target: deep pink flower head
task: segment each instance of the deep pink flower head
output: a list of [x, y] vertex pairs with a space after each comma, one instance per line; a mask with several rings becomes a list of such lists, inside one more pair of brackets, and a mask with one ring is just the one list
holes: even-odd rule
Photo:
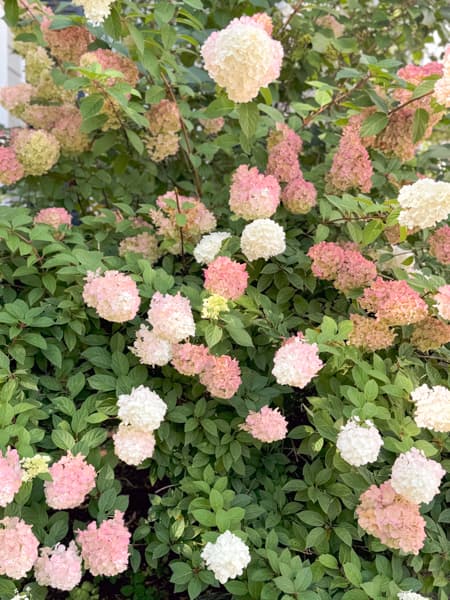
[[435, 296], [436, 303], [439, 315], [446, 320], [450, 320], [450, 285], [444, 285], [439, 288], [438, 292]]
[[303, 177], [298, 159], [298, 155], [302, 148], [303, 144], [302, 140], [293, 130], [283, 123], [276, 123], [276, 129], [271, 132], [267, 142], [268, 154], [267, 173], [276, 177], [279, 182], [288, 182]]
[[61, 457], [60, 460], [53, 464], [49, 470], [52, 480], [44, 482], [44, 488], [47, 504], [51, 507], [60, 510], [74, 508], [80, 505], [84, 502], [86, 496], [95, 486], [96, 471], [94, 467], [86, 462], [85, 458], [80, 454], [73, 456], [69, 451], [66, 456]]
[[275, 213], [280, 201], [280, 187], [275, 177], [270, 175], [266, 176], [258, 172], [256, 167], [250, 168], [246, 165], [242, 165], [234, 172], [232, 179], [232, 184], [230, 190], [230, 210], [246, 220], [252, 220], [260, 218], [267, 218], [271, 216]]
[[323, 366], [323, 362], [319, 357], [317, 344], [311, 344], [305, 341], [303, 334], [299, 332], [298, 334], [287, 339], [277, 351], [274, 357], [274, 365], [272, 372], [277, 382], [282, 385], [289, 385], [295, 387], [303, 388], [313, 379]]
[[5, 507], [13, 501], [15, 495], [21, 488], [23, 472], [20, 466], [20, 459], [16, 450], [8, 448], [4, 457], [0, 450], [0, 506]]
[[345, 251], [343, 247], [333, 242], [327, 242], [323, 241], [310, 247], [307, 254], [312, 260], [311, 270], [314, 276], [321, 279], [331, 280], [335, 279], [344, 261]]
[[225, 256], [219, 256], [209, 264], [207, 268], [203, 270], [205, 279], [204, 286], [211, 294], [216, 294], [230, 300], [237, 300], [245, 291], [248, 284], [248, 275], [245, 264], [236, 262]]
[[101, 275], [97, 272], [88, 272], [83, 290], [83, 299], [89, 307], [95, 308], [99, 316], [109, 321], [121, 323], [130, 320], [134, 319], [138, 311], [140, 303], [140, 299], [137, 286], [133, 279], [129, 276], [114, 270], [110, 270]]
[[385, 281], [379, 276], [370, 286], [364, 290], [363, 296], [358, 299], [360, 306], [366, 310], [375, 313], [377, 318], [389, 325], [406, 325], [418, 322], [426, 318], [428, 311], [427, 305], [417, 292], [410, 287], [406, 281]]
[[205, 369], [200, 375], [200, 381], [207, 389], [210, 394], [218, 398], [229, 399], [237, 392], [242, 380], [239, 364], [237, 360], [226, 355], [220, 356], [213, 356], [213, 361], [207, 365]]
[[287, 422], [284, 416], [280, 413], [278, 408], [274, 409], [264, 406], [257, 412], [251, 411], [246, 418], [245, 423], [240, 426], [241, 429], [246, 431], [251, 434], [254, 438], [264, 442], [270, 443], [284, 439], [287, 434]]
[[0, 575], [5, 575], [13, 579], [22, 579], [32, 567], [38, 555], [38, 549], [39, 542], [32, 532], [32, 527], [17, 517], [5, 517], [0, 522]]
[[442, 75], [443, 71], [443, 64], [434, 60], [424, 65], [409, 64], [401, 68], [397, 72], [397, 76], [412, 84], [417, 85], [422, 82], [424, 78], [434, 75]]
[[390, 482], [389, 480], [378, 487], [374, 484], [360, 496], [360, 504], [356, 510], [359, 525], [368, 533], [376, 537], [387, 546], [394, 549], [400, 549], [406, 553], [418, 554], [424, 543], [425, 537], [425, 522], [419, 511], [418, 505], [408, 501], [394, 491]]
[[172, 344], [172, 359], [171, 363], [178, 372], [184, 375], [191, 376], [198, 375], [205, 370], [208, 366], [212, 366], [214, 362], [214, 358], [211, 356], [207, 347], [201, 344], [197, 345], [189, 343], [185, 343], [181, 344]]
[[284, 207], [290, 212], [294, 214], [307, 214], [317, 203], [317, 191], [313, 184], [307, 181], [301, 176], [291, 180], [282, 191], [281, 199]]
[[0, 146], [0, 184], [7, 185], [12, 185], [21, 179], [24, 175], [24, 169], [22, 165], [19, 161], [14, 150], [10, 147], [6, 147]]
[[154, 334], [167, 341], [173, 343], [178, 343], [190, 337], [195, 335], [195, 324], [189, 299], [182, 296], [179, 291], [175, 296], [168, 294], [162, 294], [156, 291], [152, 298], [148, 314], [148, 320], [153, 327]]
[[344, 250], [344, 259], [338, 271], [334, 284], [336, 288], [344, 292], [348, 292], [354, 289], [367, 286], [376, 278], [377, 274], [376, 265], [371, 261], [363, 257], [359, 251], [349, 250]]
[[76, 540], [81, 547], [81, 554], [87, 569], [94, 575], [114, 576], [126, 570], [128, 565], [129, 545], [131, 535], [124, 523], [124, 516], [123, 512], [115, 511], [114, 518], [103, 521], [98, 528], [96, 522], [89, 523], [86, 530], [82, 531], [78, 530]]
[[72, 223], [72, 218], [70, 214], [66, 209], [62, 208], [49, 208], [41, 209], [34, 218], [34, 224], [46, 224], [56, 229], [61, 225], [67, 225], [70, 227]]
[[90, 32], [86, 28], [77, 26], [72, 26], [56, 30], [50, 28], [53, 21], [46, 16], [41, 23], [41, 30], [44, 38], [50, 48], [51, 54], [60, 61], [65, 62], [70, 62], [77, 65], [82, 55], [87, 52], [89, 44], [93, 42], [94, 38]]
[[441, 263], [445, 265], [450, 265], [450, 225], [445, 225], [437, 229], [436, 229], [432, 235], [428, 238], [428, 242], [430, 250], [430, 254], [436, 258]]
[[80, 583], [82, 575], [82, 562], [74, 541], [71, 541], [67, 548], [61, 544], [57, 544], [54, 548], [46, 547], [41, 548], [39, 557], [36, 561], [34, 567], [34, 573], [37, 583], [42, 586], [49, 586], [53, 588], [65, 591], [70, 591]]

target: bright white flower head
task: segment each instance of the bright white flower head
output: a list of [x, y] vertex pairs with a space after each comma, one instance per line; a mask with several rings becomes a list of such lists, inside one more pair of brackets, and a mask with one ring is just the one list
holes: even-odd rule
[[361, 423], [358, 417], [354, 417], [348, 421], [346, 425], [342, 427], [338, 435], [336, 445], [343, 459], [348, 463], [357, 467], [376, 461], [378, 457], [380, 449], [383, 444], [383, 441], [378, 431], [374, 425], [370, 420]]
[[438, 462], [426, 458], [424, 452], [416, 448], [413, 448], [407, 452], [400, 454], [395, 461], [392, 468], [391, 483], [394, 490], [406, 499], [416, 504], [425, 503], [429, 503], [439, 492], [439, 487], [442, 479], [445, 474], [444, 470]]
[[151, 330], [142, 324], [136, 334], [136, 338], [134, 343], [130, 350], [139, 358], [141, 363], [152, 366], [163, 366], [169, 363], [172, 357], [171, 343], [159, 337]]
[[124, 423], [141, 429], [147, 431], [154, 431], [161, 425], [167, 410], [167, 406], [157, 393], [142, 385], [136, 388], [133, 388], [130, 394], [124, 394], [119, 396], [118, 401], [118, 416]]
[[78, 5], [83, 7], [86, 18], [92, 25], [97, 26], [101, 25], [104, 21], [110, 14], [111, 10], [111, 6], [114, 2], [114, 0], [74, 0], [74, 4]]
[[202, 552], [201, 556], [218, 581], [223, 584], [230, 580], [242, 575], [244, 569], [249, 563], [251, 558], [248, 546], [238, 537], [227, 530], [219, 536], [214, 544], [208, 542]]
[[241, 247], [242, 251], [248, 260], [252, 261], [261, 258], [268, 259], [272, 257], [283, 253], [286, 248], [285, 237], [285, 233], [282, 227], [274, 221], [270, 219], [258, 219], [245, 226], [241, 236]]
[[120, 423], [118, 430], [113, 436], [114, 446], [114, 450], [119, 459], [127, 464], [137, 466], [146, 459], [152, 457], [155, 446], [155, 440], [153, 432], [144, 431], [131, 425]]
[[450, 183], [441, 181], [437, 182], [428, 178], [423, 178], [410, 185], [403, 186], [400, 190], [398, 200], [401, 209], [398, 220], [399, 224], [407, 227], [411, 229], [418, 227], [422, 229], [433, 226], [447, 217], [450, 212]]
[[399, 600], [428, 600], [427, 598], [419, 594], [409, 591], [407, 592], [399, 592], [397, 596]]
[[220, 252], [221, 246], [223, 241], [231, 236], [231, 234], [227, 232], [214, 232], [207, 235], [203, 236], [199, 243], [195, 247], [193, 252], [195, 260], [200, 264], [208, 264], [214, 260]]
[[416, 409], [414, 417], [417, 426], [432, 430], [438, 432], [450, 432], [450, 390], [440, 385], [432, 387], [431, 388], [424, 384], [414, 390], [411, 394], [411, 401], [416, 404]]

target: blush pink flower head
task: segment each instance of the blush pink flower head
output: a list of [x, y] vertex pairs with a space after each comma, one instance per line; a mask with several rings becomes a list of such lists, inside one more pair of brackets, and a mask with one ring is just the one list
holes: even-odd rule
[[69, 212], [64, 208], [59, 208], [54, 207], [50, 208], [41, 209], [34, 218], [34, 224], [46, 224], [56, 229], [61, 225], [66, 225], [71, 227], [72, 222], [72, 218]]
[[438, 292], [435, 296], [436, 304], [438, 311], [439, 315], [446, 320], [450, 320], [450, 285], [444, 285], [439, 288]]
[[197, 345], [188, 342], [181, 344], [172, 344], [172, 364], [177, 371], [184, 375], [191, 376], [198, 375], [214, 362], [213, 356], [211, 356], [207, 347], [201, 344]]
[[117, 457], [128, 465], [136, 466], [142, 463], [143, 461], [152, 457], [155, 449], [155, 437], [153, 431], [148, 431], [138, 427], [121, 422], [116, 432], [113, 436], [114, 446], [114, 451]]
[[251, 220], [261, 218], [268, 218], [274, 214], [280, 202], [280, 187], [275, 177], [270, 175], [266, 176], [258, 172], [256, 167], [250, 168], [246, 165], [241, 165], [234, 173], [232, 179], [232, 184], [230, 190], [230, 210], [246, 220]]
[[241, 429], [251, 434], [254, 438], [264, 442], [270, 443], [284, 439], [287, 434], [287, 422], [284, 416], [280, 413], [278, 408], [274, 409], [264, 406], [257, 412], [251, 411], [246, 418], [245, 423], [240, 426]]
[[70, 591], [80, 583], [82, 575], [81, 566], [82, 562], [74, 541], [71, 541], [67, 548], [61, 544], [57, 544], [54, 548], [46, 547], [41, 548], [39, 557], [34, 564], [34, 573], [37, 583], [42, 586], [47, 586], [64, 591]]
[[16, 450], [8, 448], [4, 456], [0, 450], [0, 479], [1, 483], [0, 488], [0, 506], [5, 507], [13, 501], [15, 495], [20, 489], [22, 482], [23, 472], [20, 466], [20, 459]]
[[12, 185], [24, 177], [24, 169], [22, 165], [19, 161], [15, 152], [12, 147], [4, 147], [0, 146], [0, 184], [7, 185]]
[[204, 269], [204, 287], [212, 294], [216, 294], [230, 300], [236, 300], [245, 293], [248, 283], [248, 275], [245, 264], [236, 262], [225, 256], [219, 256]]
[[76, 540], [81, 547], [81, 554], [87, 569], [94, 575], [114, 576], [126, 570], [128, 565], [129, 550], [128, 548], [131, 537], [130, 533], [125, 525], [123, 512], [116, 511], [113, 518], [105, 520], [97, 527], [96, 522], [90, 522], [86, 529], [82, 531], [78, 530]]
[[307, 214], [317, 203], [317, 190], [311, 182], [305, 180], [302, 175], [288, 182], [282, 193], [281, 198], [284, 207], [293, 214]]
[[31, 526], [18, 517], [5, 517], [0, 522], [0, 575], [5, 575], [13, 579], [22, 579], [32, 567], [38, 556], [38, 549], [39, 541], [33, 534]]
[[172, 343], [178, 343], [190, 337], [195, 335], [195, 324], [189, 299], [182, 296], [179, 291], [175, 296], [167, 294], [162, 294], [156, 291], [152, 298], [148, 314], [148, 321], [153, 327], [154, 334], [162, 339]]
[[316, 343], [311, 344], [305, 341], [303, 334], [299, 333], [284, 341], [282, 345], [276, 352], [274, 358], [274, 365], [272, 372], [277, 382], [282, 385], [289, 385], [295, 387], [303, 388], [313, 379], [323, 366], [323, 363], [318, 354], [318, 347]]
[[271, 131], [267, 142], [268, 154], [267, 173], [272, 175], [280, 182], [290, 182], [303, 177], [298, 158], [298, 155], [302, 148], [303, 144], [302, 140], [293, 130], [283, 123], [277, 123], [275, 130]]
[[428, 309], [427, 305], [417, 292], [410, 287], [406, 281], [385, 281], [379, 276], [370, 286], [364, 290], [363, 296], [358, 299], [360, 306], [366, 310], [375, 313], [377, 318], [389, 325], [405, 325], [418, 322], [426, 318], [428, 313]]
[[240, 366], [237, 360], [226, 355], [220, 356], [212, 356], [213, 360], [207, 364], [206, 368], [200, 375], [200, 381], [207, 389], [212, 396], [223, 399], [230, 399], [238, 390], [242, 381], [241, 378]]
[[73, 508], [77, 507], [83, 503], [87, 494], [95, 487], [96, 472], [94, 467], [86, 462], [85, 458], [80, 454], [74, 456], [69, 452], [48, 469], [53, 480], [44, 482], [44, 490], [47, 503], [50, 507], [61, 510]]
[[102, 275], [92, 272], [88, 272], [83, 290], [83, 299], [89, 307], [95, 308], [99, 316], [109, 321], [121, 323], [130, 320], [134, 319], [138, 311], [140, 303], [140, 299], [137, 286], [133, 279], [129, 276], [114, 270], [109, 270]]
[[428, 242], [430, 250], [430, 254], [436, 258], [441, 263], [445, 265], [450, 265], [450, 225], [445, 225], [433, 231], [435, 232], [428, 238]]

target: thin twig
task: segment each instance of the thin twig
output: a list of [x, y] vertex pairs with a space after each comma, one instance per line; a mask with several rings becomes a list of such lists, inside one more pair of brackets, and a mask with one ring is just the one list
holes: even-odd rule
[[283, 38], [282, 34], [285, 33], [292, 20], [296, 15], [300, 9], [303, 3], [303, 0], [299, 0], [295, 6], [294, 7], [292, 12], [284, 24], [279, 33], [281, 38], [282, 36]]
[[433, 89], [418, 98], [411, 98], [407, 101], [392, 109], [388, 112], [388, 116], [400, 110], [406, 106], [418, 100], [430, 95], [434, 93], [434, 89]]
[[[183, 265], [185, 264], [184, 243], [183, 226], [179, 226], [180, 238], [181, 253], [181, 257]], [[177, 210], [178, 214], [183, 215], [180, 204], [178, 191], [176, 187], [174, 189], [176, 198]]]

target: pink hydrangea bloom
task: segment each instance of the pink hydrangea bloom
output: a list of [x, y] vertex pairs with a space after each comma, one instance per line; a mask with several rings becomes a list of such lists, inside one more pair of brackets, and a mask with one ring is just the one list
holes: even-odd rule
[[136, 338], [132, 347], [130, 347], [131, 352], [137, 356], [142, 364], [153, 366], [163, 366], [169, 363], [172, 356], [172, 352], [170, 342], [157, 336], [154, 331], [149, 330], [145, 325], [141, 325], [139, 329], [136, 333]]
[[41, 23], [41, 29], [44, 38], [50, 49], [51, 54], [60, 61], [65, 62], [69, 62], [78, 65], [82, 55], [87, 52], [89, 44], [93, 42], [94, 38], [88, 30], [82, 27], [76, 26], [72, 26], [56, 30], [50, 28], [52, 20], [45, 16]]
[[12, 185], [24, 177], [24, 169], [22, 165], [19, 161], [15, 152], [12, 147], [4, 147], [0, 146], [0, 184], [7, 185]]
[[18, 85], [0, 88], [0, 104], [7, 110], [16, 116], [19, 116], [24, 109], [30, 102], [34, 92], [33, 86], [27, 83], [22, 83]]
[[128, 546], [130, 541], [131, 535], [124, 523], [124, 516], [123, 512], [115, 511], [114, 518], [103, 521], [99, 526], [94, 522], [89, 523], [86, 530], [82, 531], [78, 530], [76, 538], [81, 547], [81, 554], [87, 569], [94, 575], [114, 576], [126, 570], [128, 565], [128, 559], [129, 553]]
[[250, 18], [255, 22], [258, 23], [262, 26], [269, 36], [271, 36], [273, 32], [273, 23], [271, 17], [265, 13], [255, 13], [257, 14], [253, 14]]
[[184, 375], [191, 376], [198, 375], [214, 362], [214, 358], [210, 355], [209, 350], [204, 344], [197, 345], [189, 343], [185, 343], [181, 344], [172, 344], [172, 364], [177, 371]]
[[333, 158], [332, 166], [328, 175], [328, 181], [335, 190], [342, 191], [346, 191], [354, 188], [359, 189], [363, 192], [369, 192], [372, 186], [371, 178], [373, 173], [373, 169], [368, 152], [362, 143], [360, 136], [361, 119], [358, 114], [356, 119], [351, 118], [348, 124], [344, 127], [338, 149]]
[[406, 281], [385, 281], [379, 276], [370, 286], [364, 290], [363, 296], [358, 299], [360, 306], [366, 310], [375, 313], [377, 318], [389, 325], [405, 325], [415, 323], [425, 319], [428, 313], [427, 305], [417, 292], [410, 287]]
[[218, 398], [229, 399], [237, 392], [242, 381], [241, 378], [240, 366], [237, 360], [226, 355], [220, 356], [213, 356], [213, 361], [208, 364], [205, 369], [200, 375], [200, 381], [207, 389], [210, 394]]
[[101, 275], [97, 272], [88, 272], [83, 290], [83, 299], [89, 307], [95, 308], [99, 316], [109, 321], [121, 323], [130, 320], [134, 319], [138, 311], [140, 303], [140, 299], [137, 286], [133, 279], [129, 276], [114, 270], [110, 270]]
[[270, 443], [284, 439], [287, 434], [287, 422], [284, 416], [280, 413], [278, 408], [274, 409], [264, 406], [257, 412], [251, 411], [246, 418], [245, 423], [240, 426], [241, 429], [251, 434], [254, 438], [264, 442]]
[[291, 337], [284, 341], [282, 345], [276, 352], [274, 358], [274, 365], [272, 372], [277, 382], [282, 385], [289, 385], [295, 387], [304, 388], [317, 374], [324, 365], [318, 354], [318, 347], [316, 343], [311, 344], [305, 341], [303, 334], [299, 332], [297, 335]]
[[438, 311], [439, 315], [446, 320], [450, 320], [450, 285], [444, 285], [438, 289], [438, 293], [435, 296], [436, 304]]
[[232, 184], [230, 190], [230, 210], [246, 220], [251, 220], [261, 218], [268, 218], [274, 214], [280, 202], [280, 187], [275, 177], [270, 175], [266, 176], [258, 172], [256, 167], [250, 168], [246, 165], [242, 165], [234, 173], [232, 179]]
[[294, 214], [307, 214], [317, 203], [317, 191], [313, 184], [301, 176], [291, 180], [282, 191], [281, 199], [284, 207], [290, 212]]
[[353, 314], [349, 317], [353, 324], [353, 328], [348, 337], [348, 344], [372, 352], [389, 347], [395, 342], [395, 333], [385, 322], [355, 314]]
[[374, 484], [360, 496], [360, 503], [356, 510], [359, 525], [368, 533], [376, 537], [385, 545], [394, 549], [400, 549], [406, 553], [418, 554], [424, 543], [425, 537], [425, 522], [419, 511], [418, 505], [405, 499], [393, 490], [390, 480], [378, 487]]
[[95, 487], [96, 472], [94, 467], [86, 462], [85, 458], [80, 454], [73, 456], [69, 451], [66, 456], [61, 457], [60, 460], [53, 464], [49, 470], [52, 480], [44, 482], [44, 490], [47, 503], [50, 507], [61, 510], [77, 507], [83, 503], [87, 494]]
[[320, 17], [316, 20], [316, 24], [324, 28], [330, 29], [333, 33], [336, 38], [338, 38], [342, 36], [345, 30], [345, 26], [340, 23], [332, 14], [328, 14]]
[[439, 262], [445, 265], [450, 265], [450, 226], [446, 225], [435, 230], [435, 231], [428, 239], [429, 246], [431, 255], [435, 257]]
[[145, 114], [149, 122], [149, 130], [154, 136], [162, 133], [176, 133], [181, 127], [180, 114], [176, 103], [163, 98], [159, 103], [152, 106], [150, 110]]
[[344, 260], [345, 252], [343, 247], [333, 242], [326, 242], [324, 241], [314, 245], [309, 249], [307, 254], [312, 260], [311, 270], [314, 276], [321, 279], [334, 280], [337, 276], [339, 270]]
[[270, 133], [267, 144], [268, 150], [268, 154], [267, 173], [276, 177], [279, 182], [288, 182], [303, 177], [298, 159], [298, 153], [301, 151], [303, 143], [301, 139], [293, 130], [283, 123], [276, 123], [276, 129]]
[[283, 48], [280, 42], [273, 40], [267, 32], [268, 20], [260, 17], [254, 18], [244, 16], [238, 19], [233, 19], [225, 29], [211, 34], [202, 46], [201, 53], [204, 60], [206, 69], [213, 80], [219, 85], [225, 89], [230, 99], [236, 102], [249, 102], [258, 95], [260, 88], [266, 87], [279, 76], [283, 54]]
[[153, 327], [155, 335], [172, 343], [177, 343], [195, 335], [195, 324], [189, 299], [182, 296], [179, 291], [175, 296], [167, 294], [162, 294], [156, 291], [152, 298], [148, 314], [148, 320]]
[[450, 324], [445, 323], [433, 316], [430, 316], [414, 325], [412, 335], [410, 340], [411, 344], [423, 352], [435, 349], [447, 344], [450, 343]]
[[38, 556], [38, 548], [39, 542], [32, 532], [32, 527], [17, 517], [5, 517], [0, 522], [0, 575], [5, 575], [13, 579], [22, 579], [32, 567]]
[[225, 256], [219, 256], [209, 264], [207, 268], [203, 270], [204, 274], [204, 287], [212, 294], [216, 294], [230, 300], [237, 300], [245, 291], [248, 284], [248, 275], [245, 264], [236, 262]]
[[135, 87], [139, 79], [139, 73], [137, 67], [133, 61], [127, 57], [111, 50], [107, 49], [97, 49], [97, 50], [83, 54], [80, 59], [80, 66], [84, 67], [88, 67], [92, 64], [97, 63], [105, 70], [111, 69], [122, 73], [124, 78], [112, 77], [108, 78], [108, 85], [112, 86], [117, 82], [124, 81]]
[[70, 591], [80, 583], [82, 575], [81, 566], [82, 562], [74, 541], [71, 541], [67, 548], [61, 544], [57, 544], [54, 548], [46, 547], [41, 548], [39, 557], [36, 561], [34, 567], [34, 573], [37, 583], [42, 586], [49, 586], [53, 588], [65, 591]]
[[20, 466], [20, 459], [16, 450], [8, 448], [4, 457], [2, 452], [0, 450], [0, 479], [1, 483], [0, 490], [0, 506], [5, 507], [13, 501], [15, 495], [20, 489], [22, 482], [23, 472]]
[[152, 457], [155, 449], [155, 439], [153, 431], [148, 431], [138, 427], [121, 422], [116, 432], [113, 436], [114, 446], [114, 451], [117, 457], [128, 465], [136, 466], [140, 464], [145, 460]]
[[70, 227], [72, 222], [72, 218], [69, 212], [63, 208], [59, 208], [54, 207], [50, 208], [41, 209], [34, 218], [34, 224], [46, 224], [56, 229], [61, 225], [66, 225]]
[[73, 105], [68, 107], [61, 107], [60, 115], [51, 132], [60, 144], [62, 152], [66, 154], [80, 154], [88, 149], [90, 144], [89, 136], [81, 130], [82, 122], [82, 116], [80, 110]]
[[447, 108], [450, 108], [450, 45], [447, 45], [444, 56], [442, 77], [436, 82], [434, 90], [434, 96], [438, 103]]

